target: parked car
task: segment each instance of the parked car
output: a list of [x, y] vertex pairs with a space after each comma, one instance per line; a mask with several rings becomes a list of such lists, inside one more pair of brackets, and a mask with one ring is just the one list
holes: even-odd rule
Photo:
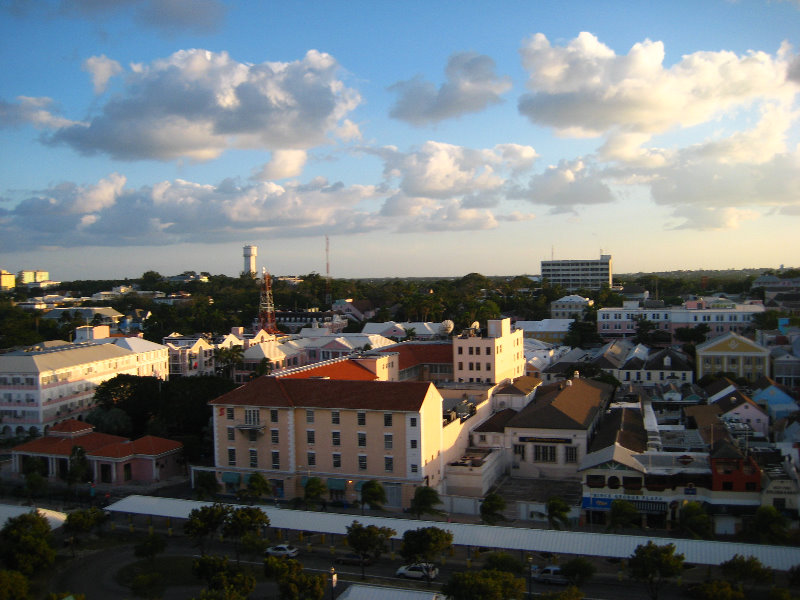
[[417, 579], [435, 579], [438, 575], [438, 569], [432, 563], [416, 563], [414, 564], [401, 566], [396, 572], [396, 576]]
[[288, 544], [281, 544], [279, 545], [272, 546], [266, 549], [265, 553], [270, 556], [281, 557], [287, 557], [291, 558], [295, 557], [300, 553], [298, 548]]
[[551, 565], [540, 568], [533, 567], [535, 570], [533, 574], [533, 579], [538, 582], [548, 584], [566, 585], [570, 582], [562, 573], [560, 567]]
[[[339, 564], [354, 565], [362, 565], [362, 558], [359, 554], [353, 553], [347, 553], [336, 557], [335, 562]], [[372, 558], [368, 556], [363, 558], [363, 565], [367, 566], [372, 564]]]

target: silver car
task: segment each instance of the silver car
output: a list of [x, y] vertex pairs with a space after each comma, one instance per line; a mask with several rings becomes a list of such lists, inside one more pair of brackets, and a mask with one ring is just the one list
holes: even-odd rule
[[396, 572], [396, 577], [401, 577], [417, 579], [435, 579], [438, 575], [438, 570], [432, 563], [416, 563], [414, 564], [401, 566]]

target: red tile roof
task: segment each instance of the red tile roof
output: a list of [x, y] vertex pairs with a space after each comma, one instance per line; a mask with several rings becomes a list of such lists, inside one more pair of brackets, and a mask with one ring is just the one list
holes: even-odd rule
[[109, 445], [127, 441], [125, 437], [93, 432], [77, 438], [70, 438], [54, 436], [47, 436], [27, 442], [12, 448], [12, 452], [19, 452], [29, 454], [41, 454], [65, 456], [69, 456], [74, 446], [81, 446], [89, 455], [94, 451]]
[[432, 384], [421, 382], [351, 381], [321, 379], [295, 379], [268, 377], [260, 377], [210, 402], [212, 405], [279, 407], [302, 407], [408, 411], [418, 411], [430, 390], [435, 390]]
[[76, 419], [68, 419], [51, 427], [49, 431], [57, 433], [74, 433], [87, 430], [91, 431], [94, 427], [90, 424]]
[[154, 436], [145, 436], [133, 442], [126, 440], [122, 442], [109, 445], [88, 453], [92, 456], [110, 458], [123, 458], [135, 455], [156, 456], [177, 450], [183, 447], [182, 443]]
[[384, 347], [379, 350], [381, 352], [395, 352], [399, 353], [399, 369], [404, 370], [422, 364], [453, 364], [453, 350], [452, 341], [437, 343], [405, 343]]
[[284, 376], [287, 379], [304, 379], [324, 377], [340, 380], [350, 380], [373, 381], [378, 379], [378, 376], [365, 367], [351, 360], [347, 360], [318, 366]]

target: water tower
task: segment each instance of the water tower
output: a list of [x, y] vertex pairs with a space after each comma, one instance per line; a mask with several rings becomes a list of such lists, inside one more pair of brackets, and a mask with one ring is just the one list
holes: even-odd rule
[[251, 274], [255, 275], [257, 273], [256, 264], [257, 250], [257, 246], [253, 245], [248, 245], [243, 247], [244, 267], [243, 271], [247, 274]]

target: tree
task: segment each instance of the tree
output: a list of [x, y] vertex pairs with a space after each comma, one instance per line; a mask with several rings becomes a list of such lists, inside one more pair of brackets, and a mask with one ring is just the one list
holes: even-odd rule
[[318, 503], [321, 499], [327, 490], [327, 489], [321, 478], [317, 477], [311, 477], [306, 480], [306, 483], [304, 489], [304, 500], [307, 505]]
[[638, 545], [628, 562], [628, 566], [631, 577], [644, 583], [650, 598], [654, 600], [658, 599], [659, 591], [670, 578], [680, 575], [683, 569], [684, 555], [675, 553], [675, 544], [668, 544], [660, 546], [649, 540], [646, 545]]
[[21, 572], [24, 576], [30, 576], [40, 569], [51, 566], [55, 559], [55, 552], [51, 544], [51, 529], [47, 520], [37, 512], [31, 512], [8, 519], [0, 532], [0, 557], [7, 568]]
[[200, 549], [201, 555], [205, 555], [205, 541], [219, 530], [225, 522], [228, 514], [230, 510], [228, 506], [218, 503], [201, 507], [191, 511], [187, 520], [184, 524], [184, 532], [190, 537], [194, 539]]
[[250, 475], [247, 486], [237, 492], [237, 497], [244, 501], [251, 503], [256, 500], [268, 495], [272, 492], [272, 487], [268, 480], [259, 473], [254, 473]]
[[625, 500], [613, 500], [609, 512], [609, 522], [607, 528], [613, 531], [626, 528], [639, 526], [640, 518], [639, 512], [633, 504]]
[[28, 600], [28, 579], [20, 572], [12, 570], [0, 570], [0, 600]]
[[773, 578], [773, 574], [772, 570], [764, 566], [756, 557], [752, 556], [745, 557], [736, 553], [731, 559], [720, 564], [720, 568], [722, 573], [726, 579], [735, 583], [740, 586], [745, 585], [745, 589], [748, 590], [755, 584], [762, 584], [770, 582]]
[[728, 581], [714, 580], [703, 582], [689, 589], [691, 597], [697, 600], [747, 600], [744, 594], [741, 590], [734, 588]]
[[568, 514], [570, 509], [569, 505], [561, 497], [550, 497], [546, 503], [546, 513], [548, 524], [551, 528], [559, 530], [563, 527], [567, 528], [569, 524]]
[[560, 592], [555, 592], [540, 594], [539, 596], [539, 600], [584, 600], [584, 595], [577, 586], [570, 586]]
[[596, 571], [595, 567], [590, 561], [583, 557], [576, 557], [561, 565], [561, 573], [569, 580], [570, 584], [580, 588], [592, 578]]
[[432, 562], [437, 558], [445, 551], [451, 547], [453, 540], [453, 534], [449, 531], [444, 530], [437, 527], [426, 527], [413, 530], [408, 530], [404, 533], [400, 553], [403, 558], [409, 561], [418, 562]]
[[210, 471], [200, 471], [195, 474], [194, 485], [195, 493], [200, 500], [210, 497], [213, 498], [219, 491], [221, 487], [214, 473]]
[[756, 541], [769, 544], [782, 544], [786, 542], [788, 538], [788, 524], [786, 519], [774, 506], [768, 505], [758, 507], [755, 515], [746, 528], [747, 536]]
[[700, 503], [695, 501], [691, 501], [684, 504], [681, 509], [679, 517], [679, 526], [684, 533], [695, 539], [712, 539], [714, 534], [713, 527], [713, 521], [706, 511], [702, 507]]
[[510, 554], [503, 552], [493, 552], [488, 557], [484, 565], [484, 569], [502, 571], [514, 574], [515, 575], [522, 575], [525, 571], [525, 567], [522, 562]]
[[311, 575], [304, 572], [302, 566], [298, 561], [290, 559], [286, 560], [275, 557], [268, 557], [264, 563], [265, 574], [267, 578], [274, 579], [278, 584], [280, 600], [322, 600], [325, 590], [325, 577], [318, 575]]
[[364, 513], [364, 505], [369, 504], [370, 508], [374, 510], [382, 510], [383, 506], [387, 500], [385, 489], [377, 480], [370, 480], [363, 484], [361, 491], [361, 508], [362, 516]]
[[239, 564], [242, 539], [247, 533], [256, 533], [260, 528], [268, 526], [270, 522], [268, 517], [260, 508], [254, 507], [240, 507], [229, 511], [222, 526], [223, 535], [233, 538], [234, 542], [234, 547], [237, 565]]
[[130, 583], [131, 590], [135, 596], [155, 600], [161, 598], [164, 592], [165, 588], [162, 574], [156, 571], [146, 573], [140, 573], [134, 577]]
[[443, 586], [442, 591], [447, 597], [453, 600], [505, 600], [511, 598], [522, 598], [525, 592], [525, 583], [523, 579], [519, 578], [508, 572], [493, 570], [482, 570], [454, 573], [448, 582]]
[[255, 588], [256, 581], [254, 576], [237, 565], [230, 564], [228, 558], [223, 556], [203, 556], [193, 562], [192, 570], [195, 576], [204, 581], [207, 587], [201, 597], [209, 600], [213, 599], [226, 600], [245, 600]]
[[568, 332], [564, 339], [564, 345], [579, 348], [588, 348], [593, 346], [597, 346], [602, 343], [602, 339], [597, 332], [595, 323], [583, 321], [574, 321], [570, 324]]
[[414, 495], [411, 501], [410, 510], [413, 514], [416, 514], [418, 519], [424, 514], [440, 515], [443, 512], [433, 507], [442, 503], [438, 493], [435, 489], [427, 486], [421, 486], [416, 488]]
[[85, 450], [82, 446], [73, 446], [68, 462], [68, 468], [66, 476], [66, 481], [70, 487], [77, 483], [91, 480], [89, 465]]
[[99, 508], [94, 507], [84, 510], [78, 510], [68, 514], [64, 526], [64, 530], [72, 536], [88, 534], [96, 527], [100, 527], [107, 519], [106, 513]]
[[386, 549], [387, 542], [398, 532], [388, 527], [378, 527], [374, 525], [365, 526], [355, 520], [351, 525], [347, 527], [347, 539], [348, 545], [361, 559], [360, 563], [362, 575], [362, 580], [365, 576], [364, 567], [364, 559], [370, 557], [378, 559]]
[[493, 525], [500, 521], [506, 520], [502, 513], [506, 506], [505, 498], [494, 492], [491, 493], [487, 494], [480, 506], [480, 512], [482, 520], [489, 525]]
[[164, 551], [166, 547], [166, 541], [163, 536], [156, 533], [150, 533], [142, 539], [139, 543], [134, 546], [134, 554], [139, 558], [146, 559], [150, 561], [152, 568], [154, 565], [156, 556]]

